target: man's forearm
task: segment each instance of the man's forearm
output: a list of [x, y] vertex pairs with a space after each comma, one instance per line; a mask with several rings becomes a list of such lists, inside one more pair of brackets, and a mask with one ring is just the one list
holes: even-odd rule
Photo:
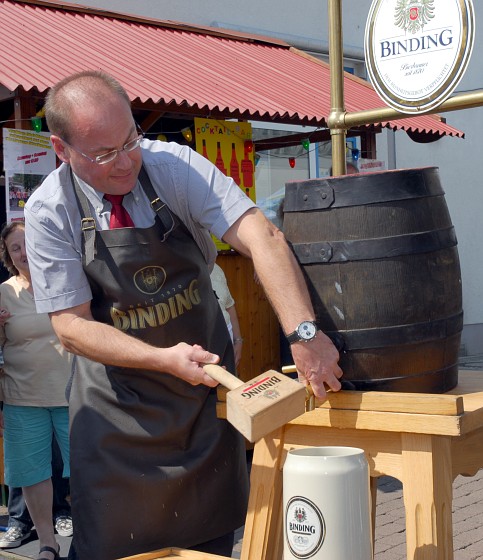
[[[277, 315], [285, 333], [290, 334], [302, 321], [313, 321], [315, 317], [314, 311], [302, 272], [282, 233], [262, 215], [259, 210], [249, 210], [225, 234], [224, 239], [239, 251], [252, 258], [256, 272], [270, 302]], [[292, 353], [301, 381], [311, 385], [317, 398], [326, 398], [326, 385], [336, 392], [341, 386], [338, 378], [343, 374], [338, 364], [339, 354], [331, 341], [325, 334], [318, 332], [310, 342], [297, 342], [292, 345]]]
[[97, 362], [117, 366], [155, 370], [162, 370], [162, 353], [156, 348], [109, 325], [81, 317], [74, 317], [68, 322], [53, 316], [52, 325], [63, 346], [71, 353], [85, 357]]
[[86, 306], [81, 306], [74, 311], [70, 310], [51, 314], [52, 325], [63, 346], [72, 353], [103, 364], [134, 369], [157, 371], [171, 374], [193, 385], [204, 384], [212, 387], [218, 384], [203, 371], [202, 365], [206, 363], [216, 363], [220, 360], [218, 356], [209, 352], [198, 345], [191, 345], [181, 342], [174, 346], [162, 348], [152, 346], [113, 327], [93, 320], [86, 311]]
[[255, 250], [252, 254], [255, 268], [258, 276], [269, 300], [278, 317], [283, 329], [286, 333], [292, 332], [301, 321], [316, 319], [304, 277], [294, 256], [280, 232], [270, 240], [266, 251]]

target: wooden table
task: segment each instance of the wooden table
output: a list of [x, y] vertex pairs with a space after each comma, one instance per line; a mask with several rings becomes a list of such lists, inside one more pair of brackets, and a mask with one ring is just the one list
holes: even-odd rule
[[282, 469], [287, 452], [291, 449], [303, 447], [334, 445], [359, 447], [365, 451], [370, 468], [374, 521], [377, 477], [384, 475], [395, 477], [403, 483], [403, 494], [406, 516], [407, 560], [453, 560], [452, 511], [452, 482], [458, 474], [473, 476], [483, 465], [483, 371], [460, 371], [458, 387], [445, 395], [371, 392], [343, 392], [330, 394], [328, 400], [257, 443], [254, 450], [249, 507], [241, 556], [241, 560], [277, 560], [282, 558], [283, 544], [282, 519]]
[[[370, 469], [374, 521], [377, 477], [384, 475], [395, 477], [403, 483], [403, 494], [406, 516], [407, 560], [453, 560], [452, 511], [452, 483], [458, 474], [473, 476], [483, 465], [483, 371], [460, 371], [458, 387], [445, 395], [346, 391], [330, 394], [326, 403], [316, 403], [316, 409], [303, 415], [256, 443], [252, 465], [250, 497], [240, 560], [281, 560], [283, 555], [282, 468], [288, 451], [295, 448], [334, 445], [358, 447], [365, 451]], [[140, 560], [163, 558], [195, 558], [216, 560], [221, 557], [188, 551], [167, 550], [131, 557]], [[219, 405], [219, 415], [223, 415], [223, 405]]]

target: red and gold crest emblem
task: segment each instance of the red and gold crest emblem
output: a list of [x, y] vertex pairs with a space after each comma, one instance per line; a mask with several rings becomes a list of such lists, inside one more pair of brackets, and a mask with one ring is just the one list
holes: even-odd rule
[[435, 8], [434, 4], [434, 0], [397, 0], [395, 8], [395, 25], [403, 30], [412, 34], [420, 32], [434, 17]]

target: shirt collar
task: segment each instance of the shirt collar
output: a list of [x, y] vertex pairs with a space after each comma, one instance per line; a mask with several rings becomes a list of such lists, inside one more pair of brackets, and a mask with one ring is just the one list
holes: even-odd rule
[[[103, 199], [104, 193], [97, 190], [92, 187], [78, 176], [72, 171], [81, 189], [86, 196], [93, 207], [96, 208], [103, 205], [105, 202]], [[135, 202], [139, 199], [139, 195], [141, 188], [140, 183], [138, 179], [133, 189], [128, 193], [125, 196], [129, 198], [134, 198]]]

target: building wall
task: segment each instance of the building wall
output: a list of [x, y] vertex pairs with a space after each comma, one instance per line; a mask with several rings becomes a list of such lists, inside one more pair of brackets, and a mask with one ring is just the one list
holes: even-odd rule
[[[430, 144], [416, 144], [403, 132], [394, 133], [386, 131], [378, 136], [378, 158], [400, 168], [438, 165], [452, 220], [457, 232], [462, 272], [465, 325], [463, 336], [463, 351], [469, 353], [483, 353], [483, 221], [483, 189], [479, 169], [483, 162], [483, 107], [452, 112], [444, 114], [449, 124], [465, 132], [466, 139], [445, 138]], [[206, 25], [231, 27], [282, 38], [288, 42], [313, 52], [326, 50], [328, 37], [327, 0], [306, 0], [300, 5], [287, 0], [205, 0], [201, 2], [192, 0], [83, 0], [83, 5], [103, 8], [153, 17]], [[362, 55], [365, 24], [371, 3], [370, 0], [344, 0], [342, 4], [344, 48], [353, 59]], [[479, 30], [483, 28], [483, 10], [479, 2], [474, 2], [476, 14], [476, 36], [474, 52], [467, 71], [457, 90], [461, 92], [483, 88], [483, 59], [479, 54], [482, 50], [483, 37]], [[359, 74], [364, 73], [362, 63]]]

